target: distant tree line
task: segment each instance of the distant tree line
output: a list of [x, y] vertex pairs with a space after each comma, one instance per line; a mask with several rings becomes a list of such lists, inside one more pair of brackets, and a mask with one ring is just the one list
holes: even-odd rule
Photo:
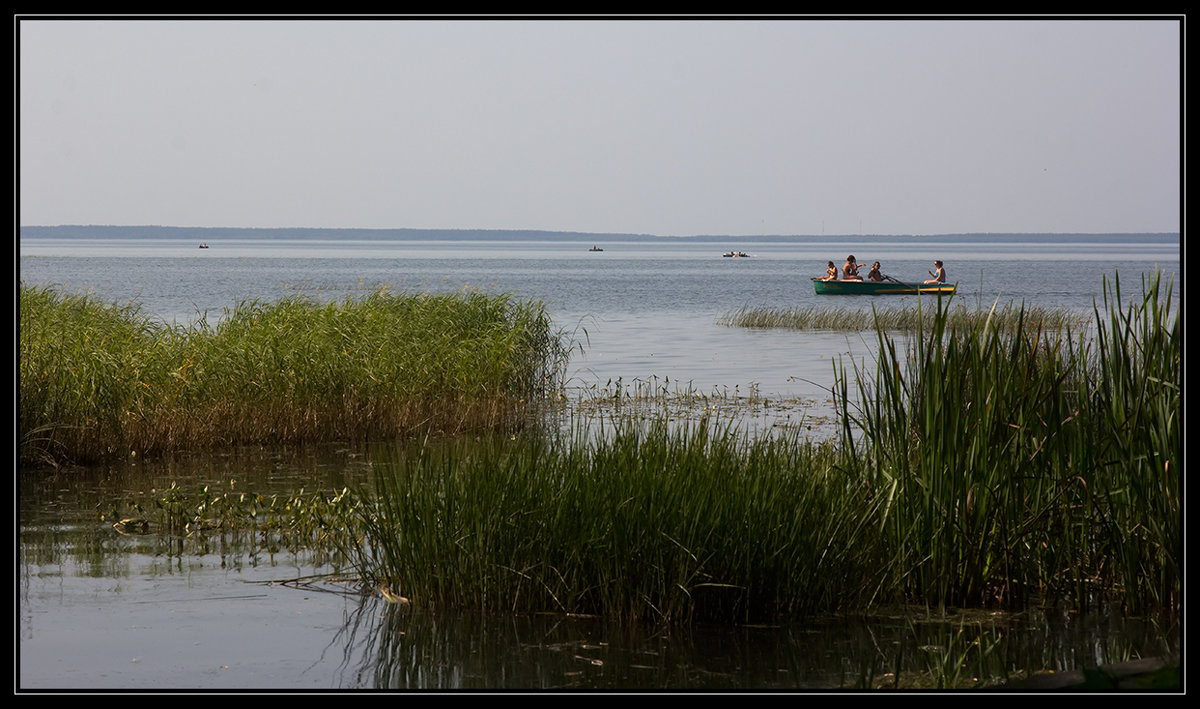
[[957, 241], [1011, 239], [1015, 241], [1049, 238], [1062, 241], [1103, 239], [1154, 238], [1179, 238], [1179, 233], [1113, 234], [1066, 233], [982, 233], [923, 235], [901, 234], [829, 235], [724, 235], [706, 234], [679, 236], [665, 235], [534, 230], [476, 229], [356, 228], [323, 228], [185, 227], [152, 225], [132, 226], [110, 225], [58, 225], [54, 226], [19, 226], [19, 238], [120, 238], [175, 239], [207, 242], [225, 239], [277, 239], [281, 240], [334, 239], [395, 241], [399, 240], [530, 241], [542, 240], [553, 241], [576, 240], [583, 242], [618, 241], [658, 241], [666, 239], [685, 239], [698, 242], [773, 242], [782, 243], [813, 239], [824, 241], [912, 238], [933, 238]]

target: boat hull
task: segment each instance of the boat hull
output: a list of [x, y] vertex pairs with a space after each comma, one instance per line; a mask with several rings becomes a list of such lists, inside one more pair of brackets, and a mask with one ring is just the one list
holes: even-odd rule
[[878, 295], [923, 294], [953, 294], [956, 289], [956, 284], [923, 284], [905, 283], [894, 281], [826, 281], [814, 280], [813, 284], [817, 295], [832, 295], [836, 294], [853, 295]]

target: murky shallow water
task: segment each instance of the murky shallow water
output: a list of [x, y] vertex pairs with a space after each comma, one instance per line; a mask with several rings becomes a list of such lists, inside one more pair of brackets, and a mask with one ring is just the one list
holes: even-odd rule
[[[848, 619], [776, 628], [634, 628], [597, 620], [554, 616], [502, 617], [422, 613], [419, 609], [304, 587], [251, 583], [242, 575], [209, 571], [206, 583], [192, 570], [157, 580], [130, 602], [113, 602], [120, 592], [104, 580], [91, 589], [80, 583], [55, 598], [53, 616], [32, 619], [39, 630], [22, 636], [21, 687], [68, 689], [259, 689], [282, 690], [367, 689], [422, 690], [812, 690], [926, 686], [936, 676], [970, 681], [944, 669], [943, 648], [967, 653], [975, 641], [988, 649], [989, 682], [1020, 677], [1024, 671], [1064, 670], [1165, 653], [1179, 629], [1122, 617], [981, 619], [955, 616], [864, 621]], [[165, 631], [172, 637], [166, 644], [155, 636]]]

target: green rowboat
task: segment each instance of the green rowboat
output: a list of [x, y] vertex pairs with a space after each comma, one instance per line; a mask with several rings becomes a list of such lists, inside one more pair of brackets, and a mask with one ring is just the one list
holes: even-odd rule
[[925, 293], [932, 294], [953, 294], [956, 290], [956, 284], [942, 284], [906, 283], [894, 280], [888, 281], [831, 281], [813, 280], [816, 295], [835, 294], [860, 295], [884, 295]]

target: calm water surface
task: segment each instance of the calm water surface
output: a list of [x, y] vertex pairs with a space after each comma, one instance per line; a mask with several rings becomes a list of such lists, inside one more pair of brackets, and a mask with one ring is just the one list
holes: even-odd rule
[[[1179, 237], [1067, 237], [1018, 241], [965, 236], [807, 239], [800, 243], [709, 243], [670, 239], [601, 243], [602, 252], [590, 252], [583, 242], [343, 241], [232, 240], [198, 250], [194, 242], [138, 239], [28, 239], [21, 241], [20, 278], [25, 282], [89, 291], [106, 300], [142, 302], [146, 310], [168, 322], [188, 322], [203, 315], [211, 321], [244, 298], [272, 300], [293, 292], [328, 298], [352, 297], [381, 287], [434, 292], [479, 288], [542, 301], [560, 326], [586, 345], [572, 363], [572, 380], [580, 386], [655, 378], [703, 389], [757, 386], [764, 394], [819, 397], [830, 379], [831, 359], [871, 342], [871, 334], [753, 331], [716, 325], [720, 315], [746, 307], [836, 307], [862, 313], [874, 307], [912, 306], [917, 296], [816, 297], [809, 278], [823, 274], [828, 259], [840, 266], [850, 252], [862, 263], [880, 260], [884, 274], [903, 280], [924, 280], [935, 258], [945, 261], [950, 280], [959, 283], [958, 303], [970, 306], [1012, 303], [1090, 311], [1104, 278], [1121, 273], [1124, 292], [1139, 292], [1141, 275], [1157, 268], [1169, 273], [1179, 272]], [[722, 258], [729, 249], [746, 252], [750, 258]]]
[[[639, 634], [588, 619], [436, 618], [339, 591], [338, 585], [297, 580], [338, 572], [336, 561], [254, 549], [184, 548], [156, 536], [120, 536], [98, 514], [114, 501], [176, 481], [253, 486], [255, 490], [335, 489], [367, 474], [369, 454], [328, 449], [317, 453], [252, 452], [184, 461], [133, 462], [87, 474], [21, 476], [18, 630], [19, 686], [24, 689], [355, 688], [701, 689], [814, 688], [852, 682], [902, 647], [920, 647], [923, 633], [945, 632], [946, 624], [893, 623], [854, 628], [699, 629]], [[935, 258], [943, 260], [964, 304], [1016, 303], [1090, 311], [1104, 278], [1119, 272], [1124, 294], [1139, 293], [1141, 275], [1155, 269], [1180, 273], [1179, 238], [1068, 237], [1019, 241], [973, 237], [807, 239], [800, 243], [611, 242], [594, 253], [582, 242], [211, 241], [209, 250], [174, 240], [22, 239], [18, 275], [22, 282], [92, 292], [102, 300], [140, 302], [145, 311], [167, 322], [214, 321], [243, 298], [271, 300], [297, 292], [320, 298], [354, 297], [381, 287], [438, 292], [477, 288], [543, 301], [557, 322], [583, 345], [570, 365], [572, 387], [651, 381], [699, 390], [748, 391], [799, 402], [794, 411], [817, 418], [826, 413], [834, 360], [869, 357], [872, 334], [734, 329], [716, 324], [720, 315], [745, 307], [836, 306], [856, 318], [876, 307], [913, 304], [916, 296], [818, 298], [808, 280], [853, 252], [860, 262], [882, 261], [884, 274], [921, 281]], [[1013, 668], [1063, 669], [1160, 651], [1179, 631], [1122, 619], [1039, 619], [1022, 628], [1004, 627], [1004, 650]], [[1000, 633], [995, 626], [971, 620], [969, 632]], [[730, 249], [748, 252], [750, 258], [721, 258]]]

